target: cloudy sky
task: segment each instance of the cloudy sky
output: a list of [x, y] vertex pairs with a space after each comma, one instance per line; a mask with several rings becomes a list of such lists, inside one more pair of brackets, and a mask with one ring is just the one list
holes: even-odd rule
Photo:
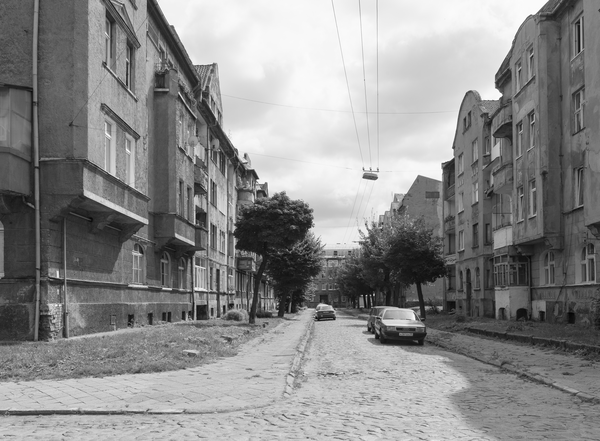
[[[167, 19], [176, 29], [194, 64], [218, 63], [223, 107], [224, 129], [239, 152], [247, 152], [262, 182], [268, 182], [270, 193], [285, 191], [293, 199], [302, 199], [314, 209], [315, 233], [328, 245], [357, 241], [359, 226], [389, 209], [394, 193], [406, 193], [418, 174], [441, 180], [441, 163], [450, 159], [458, 109], [466, 92], [475, 89], [485, 99], [497, 99], [499, 94], [494, 87], [494, 76], [511, 45], [514, 35], [527, 16], [537, 12], [547, 0], [332, 0], [158, 0]], [[379, 170], [377, 181], [362, 180], [363, 170]]]

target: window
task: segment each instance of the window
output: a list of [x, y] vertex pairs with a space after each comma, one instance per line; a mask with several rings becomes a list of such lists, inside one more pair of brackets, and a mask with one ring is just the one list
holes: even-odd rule
[[579, 207], [583, 206], [584, 202], [584, 169], [585, 168], [581, 167], [575, 170], [575, 207]]
[[516, 64], [515, 69], [515, 82], [516, 92], [518, 92], [522, 87], [522, 64], [520, 61]]
[[473, 163], [477, 162], [479, 158], [478, 145], [478, 139], [475, 139], [472, 143], [472, 161]]
[[179, 284], [178, 288], [181, 289], [185, 289], [186, 287], [186, 262], [185, 258], [180, 258], [178, 262], [178, 280]]
[[195, 257], [194, 261], [195, 265], [194, 280], [194, 287], [197, 289], [206, 289], [207, 275], [207, 270], [206, 259], [204, 258]]
[[104, 34], [105, 42], [105, 55], [104, 60], [107, 66], [114, 70], [115, 56], [115, 27], [114, 23], [111, 18], [107, 16], [105, 19], [105, 36]]
[[179, 180], [178, 191], [178, 215], [182, 217], [185, 217], [185, 211], [184, 190], [184, 182], [181, 180]]
[[517, 203], [516, 209], [517, 221], [522, 221], [523, 219], [524, 213], [523, 209], [524, 197], [524, 190], [523, 186], [521, 186], [517, 188], [517, 194], [516, 205]]
[[519, 122], [516, 127], [517, 129], [516, 150], [516, 156], [517, 158], [521, 156], [522, 156], [523, 150], [523, 123]]
[[447, 289], [450, 290], [454, 290], [456, 287], [456, 275], [454, 271], [450, 271], [452, 272], [449, 272], [447, 280]]
[[491, 140], [489, 136], [486, 136], [484, 142], [484, 155], [489, 155], [491, 152]]
[[114, 175], [116, 166], [115, 156], [116, 144], [116, 127], [113, 122], [105, 121], [104, 132], [105, 136], [104, 143], [104, 149], [103, 168], [108, 172]]
[[500, 287], [508, 285], [508, 256], [506, 255], [494, 256], [494, 281], [496, 286]]
[[554, 252], [550, 251], [545, 254], [543, 263], [544, 265], [544, 285], [555, 285], [555, 259]]
[[472, 229], [472, 246], [474, 247], [478, 247], [479, 245], [479, 233], [478, 224], [473, 224]]
[[133, 47], [129, 43], [126, 45], [125, 56], [125, 75], [124, 82], [128, 89], [133, 90]]
[[32, 135], [32, 95], [30, 91], [21, 89], [11, 88], [0, 86], [0, 147], [8, 147], [15, 149], [29, 157], [31, 156]]
[[535, 179], [529, 182], [529, 195], [528, 206], [529, 210], [528, 213], [529, 217], [535, 216], [537, 213], [537, 202], [536, 183]]
[[485, 244], [491, 244], [492, 242], [492, 231], [491, 224], [487, 223], [485, 225]]
[[527, 61], [528, 73], [527, 77], [529, 81], [534, 75], [534, 49], [530, 48], [528, 52], [528, 59]]
[[464, 288], [464, 283], [463, 272], [461, 271], [459, 271], [459, 284], [458, 288], [459, 290], [463, 290]]
[[4, 227], [2, 222], [0, 222], [0, 278], [3, 278], [5, 274], [4, 271]]
[[225, 175], [226, 169], [226, 158], [225, 154], [221, 151], [219, 153], [219, 168], [221, 172], [221, 173]]
[[464, 157], [463, 153], [460, 153], [458, 157], [458, 163], [457, 161], [458, 167], [458, 175], [462, 174], [464, 171]]
[[528, 258], [521, 256], [516, 257], [510, 257], [509, 264], [509, 284], [512, 286], [523, 286], [528, 285]]
[[125, 140], [125, 182], [132, 187], [135, 187], [135, 141], [130, 136], [126, 135]]
[[593, 244], [589, 243], [583, 248], [581, 252], [580, 273], [580, 282], [584, 283], [595, 282], [595, 275], [596, 271], [595, 266], [595, 248]]
[[475, 289], [480, 289], [481, 285], [480, 280], [480, 271], [479, 267], [476, 267], [475, 270]]
[[186, 208], [187, 212], [186, 215], [186, 219], [188, 219], [191, 223], [193, 220], [193, 212], [194, 214], [193, 206], [193, 197], [192, 188], [188, 186], [187, 188], [186, 199]]
[[457, 199], [457, 212], [459, 213], [464, 211], [464, 193], [462, 192], [460, 192]]
[[458, 240], [458, 249], [459, 251], [463, 251], [464, 249], [464, 230], [460, 230], [462, 231], [459, 231]]
[[133, 260], [133, 283], [140, 284], [144, 284], [144, 276], [143, 272], [144, 268], [144, 255], [143, 248], [139, 244], [135, 244], [133, 250], [132, 254]]
[[224, 231], [220, 231], [219, 233], [220, 237], [220, 243], [219, 250], [221, 253], [225, 253], [226, 241], [226, 236]]
[[573, 24], [573, 57], [583, 51], [584, 47], [584, 28], [583, 17], [579, 17]]
[[529, 114], [529, 149], [531, 149], [535, 147], [536, 140], [535, 125], [535, 113], [533, 112]]
[[573, 95], [573, 116], [574, 118], [573, 123], [573, 127], [574, 133], [578, 132], [584, 128], [584, 89], [581, 89], [574, 94]]
[[478, 184], [478, 182], [474, 182], [473, 184], [472, 182], [472, 204], [474, 204], [478, 203], [479, 199]]
[[212, 179], [211, 181], [211, 197], [210, 201], [212, 205], [216, 207], [217, 205], [217, 185]]
[[217, 229], [216, 225], [211, 223], [210, 230], [210, 246], [211, 248], [216, 250], [217, 244]]
[[160, 265], [161, 281], [161, 285], [165, 287], [170, 287], [170, 257], [167, 252], [163, 252], [161, 256]]

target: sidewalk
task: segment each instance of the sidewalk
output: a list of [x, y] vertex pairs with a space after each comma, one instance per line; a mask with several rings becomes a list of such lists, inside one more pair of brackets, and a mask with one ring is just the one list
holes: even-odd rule
[[428, 328], [427, 342], [495, 366], [537, 382], [550, 386], [576, 396], [583, 400], [600, 404], [600, 365], [559, 349], [553, 349], [522, 343], [511, 343], [501, 340], [441, 331]]
[[225, 412], [267, 406], [289, 394], [312, 328], [313, 318], [310, 311], [305, 310], [276, 328], [244, 345], [236, 356], [222, 359], [214, 363], [190, 369], [151, 374], [120, 375], [115, 377], [0, 383], [0, 414], [10, 415], [71, 414], [123, 414], [140, 413], [149, 414], [208, 413]]

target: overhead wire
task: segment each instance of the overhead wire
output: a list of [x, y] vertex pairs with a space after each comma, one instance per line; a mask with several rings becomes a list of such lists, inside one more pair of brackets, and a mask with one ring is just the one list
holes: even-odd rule
[[368, 97], [367, 92], [366, 71], [365, 67], [364, 44], [363, 32], [362, 19], [362, 15], [361, 0], [358, 0], [359, 20], [361, 45], [362, 65], [365, 106], [366, 129], [367, 133], [367, 142], [369, 153], [369, 164], [370, 170], [372, 167], [371, 141], [370, 134], [370, 129], [368, 107]]
[[362, 184], [362, 178], [360, 178], [359, 181], [359, 185], [356, 192], [352, 208], [344, 234], [343, 238], [342, 243], [345, 243], [346, 236], [350, 227], [350, 224], [352, 220], [354, 212], [354, 207], [355, 209], [357, 198], [358, 200], [358, 195], [360, 192], [360, 188]]
[[349, 99], [353, 120], [357, 141], [361, 159], [364, 168], [364, 161], [360, 141], [354, 108], [351, 95], [347, 72], [346, 66], [344, 58], [341, 40], [337, 18], [335, 9], [334, 0], [331, 0], [332, 7], [338, 41], [344, 72], [345, 78]]
[[379, 0], [376, 0], [376, 116], [377, 150], [377, 168], [379, 171], [380, 159], [380, 122], [379, 115], [380, 117], [379, 106]]

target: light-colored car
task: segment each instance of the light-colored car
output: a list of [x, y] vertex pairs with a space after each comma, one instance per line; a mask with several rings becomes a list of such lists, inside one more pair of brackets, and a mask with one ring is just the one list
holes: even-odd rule
[[410, 309], [393, 308], [388, 308], [381, 311], [374, 321], [375, 334], [375, 338], [380, 340], [382, 344], [389, 340], [417, 341], [419, 345], [423, 345], [427, 333], [425, 325], [414, 311]]
[[376, 306], [372, 308], [371, 309], [369, 315], [367, 319], [367, 331], [371, 333], [374, 333], [374, 324], [376, 316], [383, 310], [386, 309], [398, 309], [397, 307], [389, 306]]
[[327, 304], [323, 305], [318, 305], [316, 310], [315, 313], [315, 319], [318, 321], [322, 319], [331, 319], [336, 320], [336, 313], [334, 309], [331, 305], [325, 305]]

